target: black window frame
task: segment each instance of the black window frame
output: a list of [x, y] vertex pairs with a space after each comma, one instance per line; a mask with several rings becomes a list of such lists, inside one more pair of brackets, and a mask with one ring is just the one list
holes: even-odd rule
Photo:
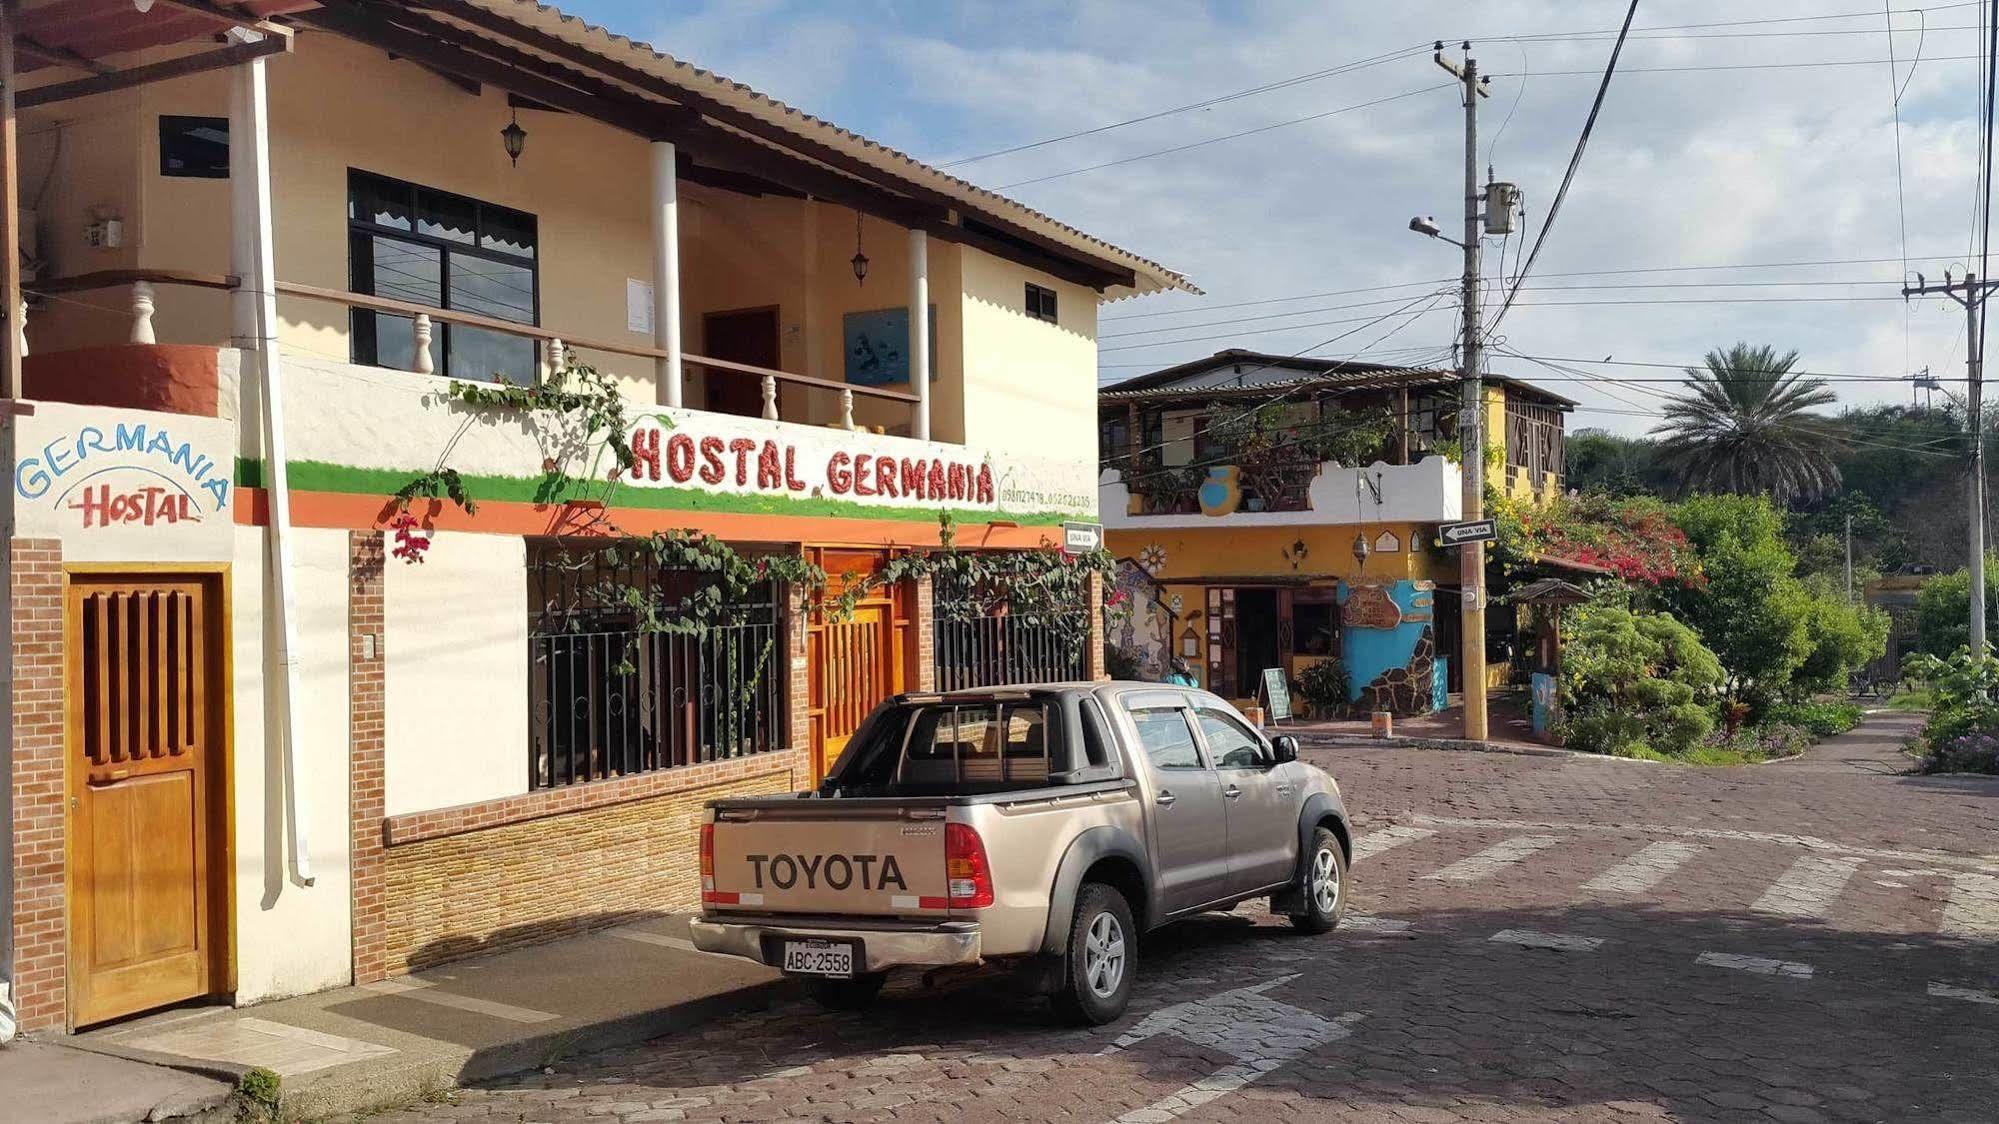
[[[160, 114], [157, 120], [159, 152], [159, 175], [164, 178], [228, 179], [231, 155], [228, 118], [202, 115]], [[211, 165], [203, 166], [203, 170], [175, 169], [169, 165], [171, 142], [176, 136], [184, 136], [194, 126], [215, 128], [219, 127], [225, 137], [222, 145], [223, 161], [218, 171]]]
[[1026, 314], [1031, 318], [1052, 324], [1059, 323], [1058, 304], [1058, 294], [1054, 289], [1031, 282], [1026, 282], [1024, 301]]
[[[520, 323], [525, 327], [540, 327], [540, 265], [542, 255], [537, 214], [351, 166], [347, 170], [349, 291], [376, 296], [371, 279], [364, 286], [357, 247], [365, 241], [383, 237], [438, 252], [438, 309], [452, 312], [451, 257], [460, 256], [528, 270], [530, 282], [531, 319]], [[421, 232], [419, 200], [426, 195], [470, 206], [474, 224], [470, 243]], [[407, 228], [375, 222], [355, 212], [356, 188], [366, 181], [385, 194], [393, 188], [404, 205], [410, 220]], [[350, 312], [350, 358], [353, 363], [381, 367], [376, 329], [377, 317], [391, 314], [353, 308]], [[532, 240], [527, 255], [491, 249], [484, 244], [487, 212], [501, 212], [523, 222]], [[488, 377], [452, 372], [450, 362], [453, 325], [440, 322], [433, 326], [432, 349], [435, 373], [464, 381], [493, 381]], [[524, 336], [533, 347], [536, 359], [529, 384], [537, 381], [541, 350], [539, 341]]]

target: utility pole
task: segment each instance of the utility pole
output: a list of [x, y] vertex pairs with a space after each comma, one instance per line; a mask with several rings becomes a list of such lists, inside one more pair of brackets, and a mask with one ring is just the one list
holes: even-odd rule
[[1844, 520], [1844, 572], [1845, 598], [1850, 605], [1853, 601], [1852, 535], [1852, 517], [1849, 513]]
[[1903, 296], [1942, 294], [1959, 304], [1966, 310], [1968, 391], [1967, 422], [1971, 441], [1969, 491], [1969, 640], [1973, 654], [1986, 652], [1985, 521], [1985, 480], [1982, 414], [1982, 358], [1978, 328], [1987, 295], [1998, 285], [1968, 272], [1961, 282], [1953, 281], [1948, 270], [1942, 285], [1928, 284], [1920, 272], [1915, 286], [1903, 286]]
[[[1461, 81], [1465, 114], [1464, 215], [1461, 344], [1461, 409], [1458, 430], [1462, 455], [1462, 520], [1471, 521], [1483, 518], [1484, 460], [1484, 411], [1480, 335], [1481, 211], [1482, 196], [1477, 173], [1477, 103], [1488, 91], [1479, 78], [1476, 60], [1467, 54], [1461, 66], [1445, 58], [1439, 42], [1433, 60]], [[1460, 546], [1462, 635], [1461, 661], [1464, 705], [1463, 737], [1482, 742], [1488, 737], [1485, 642], [1485, 550], [1482, 541]]]

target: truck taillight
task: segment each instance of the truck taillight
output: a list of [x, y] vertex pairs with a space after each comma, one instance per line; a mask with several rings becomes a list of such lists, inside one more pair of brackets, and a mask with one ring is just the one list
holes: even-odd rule
[[993, 906], [995, 895], [991, 871], [982, 839], [971, 826], [959, 823], [947, 823], [945, 827], [946, 861], [948, 884], [948, 907], [955, 909], [977, 909]]
[[701, 878], [701, 889], [705, 895], [714, 892], [714, 830], [712, 822], [701, 825], [699, 841], [699, 870]]

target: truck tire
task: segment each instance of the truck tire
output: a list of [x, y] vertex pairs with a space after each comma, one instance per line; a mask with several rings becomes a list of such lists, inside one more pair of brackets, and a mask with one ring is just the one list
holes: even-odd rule
[[822, 1006], [834, 1011], [859, 1011], [872, 1006], [881, 991], [887, 977], [885, 972], [859, 974], [847, 979], [819, 979], [811, 981], [810, 990], [814, 999]]
[[1079, 888], [1063, 968], [1062, 985], [1053, 998], [1057, 1011], [1067, 1019], [1091, 1025], [1102, 1025], [1122, 1016], [1130, 1002], [1136, 965], [1136, 931], [1131, 909], [1123, 894], [1110, 885], [1090, 881]]
[[1339, 924], [1346, 905], [1346, 862], [1343, 849], [1336, 835], [1324, 826], [1313, 831], [1304, 864], [1304, 885], [1300, 887], [1298, 899], [1304, 911], [1288, 915], [1292, 925], [1301, 932], [1321, 935], [1332, 930]]

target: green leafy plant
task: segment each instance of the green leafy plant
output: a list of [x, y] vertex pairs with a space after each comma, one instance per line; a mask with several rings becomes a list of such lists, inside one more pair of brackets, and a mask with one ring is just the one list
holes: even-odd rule
[[279, 1074], [265, 1067], [254, 1067], [242, 1073], [237, 1083], [236, 1092], [245, 1109], [252, 1119], [279, 1120], [282, 1079]]
[[1787, 724], [1801, 728], [1815, 738], [1831, 737], [1854, 728], [1863, 716], [1862, 707], [1848, 701], [1819, 701], [1805, 700], [1780, 702], [1769, 708], [1765, 715], [1766, 722]]
[[1566, 716], [1559, 731], [1571, 748], [1623, 756], [1684, 753], [1702, 741], [1715, 726], [1715, 702], [1725, 679], [1721, 663], [1693, 631], [1670, 615], [1635, 611], [1615, 605], [1584, 604], [1569, 610], [1565, 631], [1568, 635], [1560, 684]]
[[1299, 693], [1310, 707], [1315, 717], [1331, 717], [1343, 711], [1349, 703], [1349, 677], [1345, 665], [1338, 658], [1326, 658], [1309, 665], [1300, 676]]
[[1924, 771], [1987, 771], [1980, 763], [1999, 730], [1999, 659], [1988, 653], [1973, 654], [1968, 647], [1961, 647], [1947, 658], [1919, 652], [1906, 658], [1903, 668], [1905, 676], [1926, 686], [1933, 708], [1916, 743], [1925, 752]]

